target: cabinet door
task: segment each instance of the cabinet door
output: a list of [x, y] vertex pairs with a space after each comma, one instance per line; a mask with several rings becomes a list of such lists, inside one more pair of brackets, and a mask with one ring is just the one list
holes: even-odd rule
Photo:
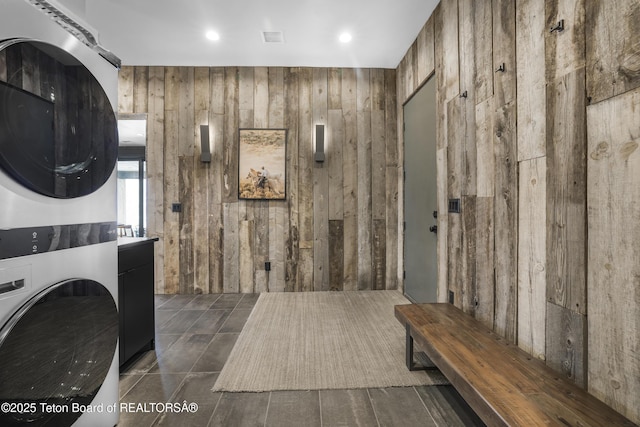
[[150, 349], [154, 339], [154, 285], [153, 281], [154, 269], [153, 264], [145, 264], [124, 273], [123, 293], [124, 309], [124, 361], [128, 360], [131, 356], [143, 349]]
[[126, 360], [125, 357], [125, 347], [124, 324], [124, 310], [125, 312], [123, 294], [124, 296], [124, 273], [118, 274], [118, 296], [119, 294], [118, 302], [119, 324], [119, 365], [122, 366]]

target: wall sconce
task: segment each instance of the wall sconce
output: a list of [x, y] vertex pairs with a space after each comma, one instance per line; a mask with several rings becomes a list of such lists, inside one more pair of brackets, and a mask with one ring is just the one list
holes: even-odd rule
[[210, 141], [209, 136], [209, 125], [200, 125], [201, 147], [201, 162], [206, 163], [212, 162], [211, 161]]
[[315, 147], [314, 158], [315, 162], [321, 163], [325, 161], [324, 146], [324, 124], [315, 124]]

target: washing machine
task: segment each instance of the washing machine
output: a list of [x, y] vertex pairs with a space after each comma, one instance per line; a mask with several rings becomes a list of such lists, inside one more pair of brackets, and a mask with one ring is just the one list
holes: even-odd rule
[[117, 124], [114, 111], [117, 104], [117, 68], [52, 20], [37, 1], [3, 0], [0, 22], [0, 425], [95, 426], [115, 426], [118, 420], [118, 357], [116, 188]]

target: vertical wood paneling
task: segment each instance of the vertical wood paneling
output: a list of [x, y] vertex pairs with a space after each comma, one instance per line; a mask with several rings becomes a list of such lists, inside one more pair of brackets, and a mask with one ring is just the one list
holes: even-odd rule
[[518, 259], [518, 346], [538, 358], [545, 359], [546, 276], [546, 238], [546, 158], [541, 158], [520, 162], [519, 180]]
[[[493, 26], [493, 58], [494, 80], [494, 90], [495, 104], [496, 108], [500, 108], [516, 100], [516, 72], [515, 29], [516, 23], [515, 0], [492, 0]], [[505, 71], [495, 71], [504, 63]]]
[[344, 207], [343, 184], [344, 180], [343, 169], [343, 147], [345, 143], [345, 124], [342, 110], [329, 110], [327, 126], [325, 129], [326, 142], [326, 159], [329, 183], [328, 190], [328, 216], [329, 220], [342, 220], [344, 216]]
[[444, 96], [445, 101], [449, 101], [460, 93], [459, 76], [459, 38], [458, 15], [458, 0], [441, 0], [442, 38], [442, 42], [445, 47], [442, 58], [443, 62], [442, 67], [442, 73]]
[[252, 220], [241, 220], [239, 224], [238, 239], [239, 237], [239, 256], [240, 260], [239, 267], [239, 291], [243, 293], [250, 293], [254, 292], [254, 266], [253, 259], [254, 237], [254, 225]]
[[[565, 75], [585, 66], [585, 32], [590, 33], [597, 30], [591, 26], [587, 32], [585, 26], [585, 0], [546, 0], [545, 7], [546, 11], [545, 44], [547, 83], [552, 82]], [[561, 32], [551, 32], [550, 28], [555, 27], [560, 20], [564, 20], [565, 29]], [[592, 3], [602, 3], [596, 2], [588, 1]]]
[[478, 196], [476, 200], [476, 298], [475, 317], [488, 327], [493, 328], [495, 316], [495, 295], [494, 262], [495, 255], [494, 246], [494, 197], [480, 197]]
[[495, 203], [494, 207], [495, 223], [495, 311], [495, 330], [512, 342], [516, 342], [517, 314], [517, 252], [518, 178], [515, 127], [515, 104], [511, 103], [497, 110], [495, 118], [494, 148], [495, 158]]
[[[465, 178], [464, 171], [464, 157], [465, 117], [464, 98], [455, 98], [447, 103], [447, 133], [448, 137], [447, 154], [447, 200], [454, 199], [461, 199], [463, 192]], [[448, 290], [454, 294], [454, 305], [462, 309], [465, 272], [461, 267], [463, 263], [462, 257], [463, 245], [462, 228], [464, 211], [460, 213], [448, 213], [447, 245], [448, 249]], [[437, 230], [441, 235], [441, 229]]]
[[516, 3], [516, 47], [517, 79], [518, 157], [519, 161], [541, 157], [546, 154], [546, 133], [545, 86], [546, 82], [545, 69], [545, 46], [544, 42], [546, 35], [545, 4], [544, 0], [525, 0]]
[[477, 228], [476, 195], [467, 195], [461, 197], [461, 207], [462, 211], [461, 222], [462, 243], [460, 256], [462, 261], [460, 269], [462, 273], [461, 282], [461, 306], [464, 311], [473, 315], [476, 309], [477, 279], [476, 271], [477, 247], [477, 237], [476, 239]]
[[194, 285], [194, 236], [193, 232], [194, 220], [194, 182], [193, 184], [194, 172], [193, 157], [189, 156], [178, 156], [178, 167], [179, 187], [178, 196], [182, 206], [182, 211], [178, 214], [179, 236], [179, 293], [184, 294], [193, 294], [195, 290]]
[[547, 164], [547, 243], [547, 301], [586, 315], [586, 280], [585, 276], [586, 240], [586, 137], [585, 82], [584, 69], [580, 69], [556, 81], [553, 85], [549, 85], [547, 92], [547, 127], [548, 131]]
[[398, 219], [403, 217], [403, 213], [399, 199], [399, 192], [402, 186], [399, 156], [399, 145], [404, 143], [398, 139], [397, 116], [396, 118], [397, 100], [395, 95], [397, 78], [395, 70], [385, 70], [385, 121], [386, 170], [386, 190], [385, 194], [386, 200], [386, 269], [386, 289], [398, 289], [398, 280], [401, 280], [399, 265], [402, 265], [402, 249], [403, 245], [402, 234], [400, 230], [401, 225]]
[[[493, 42], [493, 19], [492, 2], [488, 0], [482, 1], [474, 1], [474, 33], [473, 37], [475, 41], [474, 63], [475, 69], [475, 103], [482, 103], [493, 95], [493, 81], [494, 75], [492, 50]], [[472, 90], [472, 87], [467, 90]]]
[[587, 112], [588, 144], [588, 233], [589, 237], [588, 264], [588, 334], [589, 349], [588, 353], [589, 391], [624, 414], [635, 422], [640, 422], [640, 322], [640, 245], [640, 149], [640, 122], [637, 115], [640, 110], [640, 88], [589, 107]]
[[226, 293], [237, 293], [240, 289], [239, 283], [240, 277], [240, 265], [239, 261], [240, 255], [240, 235], [239, 207], [239, 203], [223, 203], [223, 221], [225, 225], [223, 246], [224, 256], [224, 270], [223, 291]]
[[122, 113], [133, 113], [133, 98], [134, 76], [134, 67], [124, 67], [118, 71], [118, 111]]
[[298, 275], [299, 247], [299, 193], [298, 180], [299, 158], [298, 153], [299, 145], [295, 143], [298, 139], [298, 112], [299, 96], [298, 69], [285, 69], [283, 74], [284, 90], [284, 125], [287, 129], [287, 148], [286, 152], [287, 168], [286, 188], [288, 201], [287, 208], [288, 228], [285, 244], [285, 266], [284, 291], [297, 291], [299, 286]]
[[448, 231], [449, 225], [447, 181], [448, 183], [447, 168], [447, 147], [436, 149], [436, 178], [438, 214], [437, 223], [438, 230], [437, 239], [437, 247], [438, 261], [437, 265], [438, 279], [437, 291], [438, 298], [438, 302], [444, 302], [448, 301], [448, 294], [447, 292], [449, 283], [448, 270]]
[[314, 167], [312, 146], [313, 118], [313, 69], [301, 68], [299, 74], [299, 88], [298, 141], [299, 167], [298, 171], [299, 187], [299, 250], [298, 278], [302, 290], [308, 291], [313, 290], [314, 282], [313, 274], [314, 270], [313, 249], [314, 229], [313, 206], [314, 189], [313, 182], [313, 167]]
[[147, 168], [147, 235], [161, 239], [161, 243], [154, 244], [155, 278], [155, 293], [165, 293], [164, 244], [164, 149], [164, 131], [165, 115], [164, 111], [165, 99], [164, 69], [160, 67], [149, 67], [149, 90], [147, 136], [147, 154], [146, 158]]
[[148, 101], [149, 97], [148, 91], [149, 89], [148, 85], [149, 81], [149, 67], [139, 66], [134, 67], [134, 75], [133, 98], [133, 113], [145, 113], [149, 111]]
[[194, 293], [209, 293], [210, 272], [209, 263], [210, 258], [209, 247], [209, 221], [211, 204], [209, 202], [209, 172], [210, 164], [201, 162], [200, 157], [202, 151], [201, 146], [201, 136], [200, 125], [205, 125], [209, 123], [210, 94], [211, 96], [209, 69], [204, 67], [197, 67], [195, 71], [195, 100], [194, 105], [195, 111], [194, 122], [195, 138], [195, 155], [191, 160], [193, 164], [193, 184], [191, 188], [193, 203], [193, 231]]
[[[314, 237], [314, 290], [323, 291], [329, 290], [329, 175], [327, 164], [314, 162], [313, 173], [313, 209], [314, 227], [313, 231]], [[328, 74], [326, 68], [313, 69], [312, 97], [313, 109], [313, 132], [315, 135], [315, 124], [328, 124]]]
[[356, 109], [357, 143], [357, 162], [358, 166], [357, 177], [357, 250], [358, 257], [357, 268], [357, 290], [372, 289], [372, 196], [371, 192], [372, 178], [372, 151], [371, 112], [370, 70], [360, 69], [356, 71]]
[[356, 69], [344, 69], [342, 80], [342, 99], [344, 124], [343, 165], [344, 240], [344, 290], [357, 290], [358, 240], [358, 208], [357, 204], [358, 186], [358, 171], [360, 166], [358, 163], [356, 113], [357, 98]]
[[225, 71], [221, 68], [212, 68], [209, 73], [210, 79], [210, 98], [209, 122], [210, 142], [212, 149], [212, 162], [208, 169], [209, 175], [208, 179], [209, 227], [209, 292], [218, 293], [223, 291], [223, 247], [224, 237], [222, 201], [223, 187], [222, 165], [223, 159], [224, 124], [225, 102], [224, 92], [225, 88]]
[[587, 92], [594, 103], [609, 98], [640, 86], [640, 3], [636, 0], [617, 0], [615, 1], [587, 1], [586, 34]]
[[434, 16], [432, 15], [427, 21], [419, 33], [417, 41], [417, 72], [416, 72], [418, 84], [419, 87], [433, 72], [435, 68], [434, 33]]
[[[549, 366], [582, 386], [588, 383], [590, 391], [638, 423], [639, 417], [637, 344], [639, 324], [636, 271], [634, 259], [638, 259], [634, 235], [639, 217], [635, 208], [638, 190], [635, 156], [639, 142], [638, 117], [639, 93], [633, 92], [640, 84], [638, 36], [640, 29], [640, 7], [635, 1], [619, 0], [608, 2], [577, 0], [457, 0], [457, 30], [450, 24], [454, 2], [441, 2], [432, 14], [437, 107], [438, 232], [439, 301], [446, 301], [447, 285], [462, 293], [461, 307], [474, 313], [478, 319], [535, 356], [545, 358]], [[402, 103], [417, 90], [411, 76], [421, 78], [420, 57], [427, 44], [422, 31], [397, 68], [398, 123], [402, 123]], [[466, 214], [472, 205], [473, 183], [466, 180], [462, 186], [463, 210], [461, 221], [446, 212], [451, 182], [471, 174], [476, 177], [475, 224]], [[473, 80], [475, 91], [467, 94], [475, 105], [474, 113], [454, 107], [449, 77], [458, 66], [460, 92]], [[475, 118], [475, 141], [467, 140], [477, 155], [474, 166], [471, 153], [465, 149], [460, 162], [455, 145], [463, 132], [464, 115]], [[474, 307], [467, 294], [475, 285], [463, 279], [471, 274], [476, 277]], [[562, 19], [566, 28], [560, 33], [549, 29]], [[584, 152], [584, 133], [589, 126], [589, 150]], [[471, 273], [469, 264], [474, 248], [476, 273]], [[592, 105], [585, 120], [584, 105], [587, 98]], [[589, 154], [588, 181], [585, 172], [585, 154]], [[585, 271], [588, 271], [589, 289], [585, 294]], [[506, 72], [494, 72], [504, 62]], [[402, 141], [402, 129], [398, 128], [398, 139]], [[455, 229], [462, 228], [462, 241]], [[583, 260], [588, 246], [588, 264]], [[450, 259], [460, 255], [462, 262]], [[406, 196], [399, 189], [400, 201]], [[475, 51], [470, 60], [467, 51]]]
[[339, 220], [329, 220], [329, 244], [330, 248], [329, 255], [329, 290], [334, 291], [339, 291], [344, 289], [344, 234], [343, 221]]
[[[398, 150], [396, 118], [396, 70], [368, 69], [328, 69], [264, 67], [220, 68], [196, 67], [170, 67], [162, 68], [124, 67], [124, 74], [134, 78], [132, 103], [134, 110], [148, 109], [149, 140], [149, 233], [160, 237], [158, 292], [170, 293], [301, 291], [337, 289], [396, 289], [398, 278]], [[288, 130], [287, 161], [287, 199], [283, 201], [246, 201], [237, 199], [238, 131], [240, 127], [284, 128]], [[327, 160], [322, 165], [313, 161], [312, 140], [314, 123], [326, 124]], [[200, 127], [208, 123], [212, 154], [211, 163], [200, 162]], [[171, 203], [182, 203], [182, 213], [171, 212]], [[266, 261], [271, 262], [271, 272], [265, 270]]]
[[[285, 253], [285, 243], [288, 239], [289, 229], [287, 223], [289, 219], [287, 206], [287, 202], [277, 201], [269, 201], [269, 251], [268, 256], [271, 262], [272, 269], [271, 273], [265, 273], [269, 276], [269, 291], [285, 291], [285, 266], [286, 262]], [[284, 88], [284, 69], [279, 68], [269, 68], [268, 73], [269, 77], [268, 88], [269, 101], [268, 112], [268, 126], [271, 128], [284, 128], [284, 99], [285, 95]], [[288, 134], [287, 148], [294, 144]]]
[[581, 387], [585, 387], [587, 379], [586, 366], [586, 316], [548, 302], [546, 310], [546, 361], [547, 365]]

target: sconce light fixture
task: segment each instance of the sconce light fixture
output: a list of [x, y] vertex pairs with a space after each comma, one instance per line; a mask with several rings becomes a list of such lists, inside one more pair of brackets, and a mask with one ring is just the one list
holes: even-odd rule
[[315, 162], [321, 163], [325, 161], [324, 146], [324, 124], [315, 124], [315, 149], [314, 158]]
[[201, 162], [207, 163], [211, 162], [210, 141], [209, 136], [209, 125], [200, 125], [201, 147]]

